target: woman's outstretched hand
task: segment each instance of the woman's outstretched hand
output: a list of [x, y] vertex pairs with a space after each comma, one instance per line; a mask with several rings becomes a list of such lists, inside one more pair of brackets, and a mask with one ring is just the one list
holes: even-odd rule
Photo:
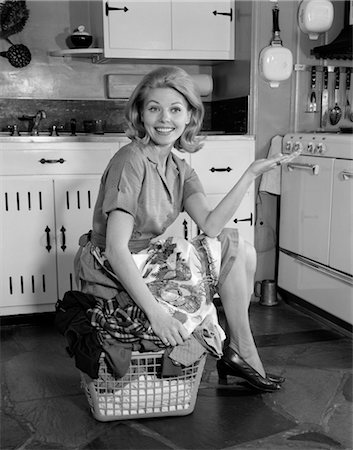
[[153, 317], [150, 318], [151, 326], [154, 332], [161, 340], [165, 345], [169, 346], [175, 346], [182, 343], [189, 338], [189, 334], [183, 325], [180, 321], [174, 318], [166, 311], [160, 306], [157, 311], [154, 311]]
[[269, 171], [283, 164], [291, 161], [300, 155], [301, 151], [297, 151], [290, 154], [283, 155], [281, 152], [269, 158], [261, 159], [256, 160], [249, 166], [248, 171], [256, 178], [264, 173]]

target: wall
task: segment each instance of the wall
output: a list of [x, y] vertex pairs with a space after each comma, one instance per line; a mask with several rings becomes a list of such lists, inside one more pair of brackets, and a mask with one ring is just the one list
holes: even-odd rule
[[[21, 43], [29, 47], [33, 58], [29, 65], [21, 69], [17, 69], [11, 66], [7, 60], [1, 58], [0, 87], [0, 98], [73, 99], [88, 99], [97, 100], [106, 98], [105, 87], [105, 76], [111, 73], [136, 74], [145, 73], [155, 66], [147, 64], [106, 64], [100, 65], [92, 64], [89, 59], [74, 59], [49, 56], [47, 51], [67, 48], [66, 40], [76, 27], [81, 24], [87, 25], [89, 23], [87, 2], [60, 0], [49, 0], [43, 1], [27, 0], [27, 5], [30, 11], [30, 17], [22, 32], [10, 37], [14, 44]], [[190, 73], [211, 73], [211, 67], [189, 64], [186, 69]], [[0, 51], [6, 51], [10, 45], [4, 40], [0, 40]], [[206, 101], [211, 99], [206, 97]]]
[[[40, 130], [46, 130], [54, 124], [68, 130], [71, 117], [76, 118], [78, 131], [84, 131], [83, 121], [99, 118], [105, 122], [106, 131], [123, 131], [123, 111], [126, 100], [108, 100], [107, 95], [107, 75], [112, 74], [145, 74], [158, 64], [143, 64], [114, 62], [105, 64], [93, 64], [89, 58], [54, 57], [49, 55], [49, 51], [68, 48], [70, 34], [82, 23], [90, 32], [89, 1], [67, 0], [27, 0], [26, 4], [30, 12], [29, 18], [22, 32], [11, 36], [10, 40], [14, 44], [22, 43], [30, 49], [32, 60], [28, 66], [21, 68], [14, 68], [6, 58], [0, 58], [0, 131], [6, 131], [8, 126], [17, 125], [22, 132], [28, 129], [28, 121], [19, 121], [18, 117], [32, 116], [40, 109], [47, 111], [47, 116], [40, 126]], [[193, 63], [183, 66], [191, 74], [212, 74], [212, 68], [207, 65], [200, 66]], [[206, 110], [205, 129], [211, 129], [211, 95], [203, 98]], [[0, 40], [0, 51], [6, 51], [10, 45], [6, 40]]]

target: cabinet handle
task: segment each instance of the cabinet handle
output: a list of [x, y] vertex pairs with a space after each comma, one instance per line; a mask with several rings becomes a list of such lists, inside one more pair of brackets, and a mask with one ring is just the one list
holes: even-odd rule
[[64, 252], [67, 247], [66, 246], [66, 238], [65, 234], [66, 230], [64, 226], [62, 226], [60, 230], [60, 231], [62, 234], [62, 243], [61, 248], [63, 252]]
[[183, 224], [184, 232], [184, 239], [186, 239], [187, 241], [188, 237], [188, 224], [186, 220], [187, 219], [185, 219], [182, 224]]
[[109, 6], [108, 2], [106, 2], [105, 7], [105, 13], [107, 17], [109, 15], [109, 11], [116, 10], [118, 10], [126, 12], [128, 11], [128, 8], [126, 6], [122, 8], [112, 7]]
[[229, 167], [223, 168], [217, 168], [213, 167], [209, 169], [212, 172], [229, 172], [233, 169], [228, 166]]
[[58, 163], [62, 164], [66, 161], [62, 158], [58, 159], [47, 159], [43, 158], [38, 161], [42, 164], [44, 164], [48, 163], [49, 164], [53, 164]]
[[250, 217], [243, 219], [238, 219], [236, 218], [232, 221], [234, 221], [234, 223], [242, 222], [246, 222], [246, 221], [250, 222], [250, 226], [254, 225], [253, 224], [253, 215], [254, 214], [250, 213]]
[[341, 174], [344, 181], [348, 180], [349, 178], [353, 178], [353, 173], [351, 172], [346, 171], [342, 171]]
[[49, 227], [47, 226], [45, 229], [47, 243], [46, 248], [48, 252], [49, 254], [52, 247], [50, 244], [50, 231], [51, 231]]
[[213, 11], [213, 13], [216, 17], [216, 15], [222, 15], [231, 17], [230, 18], [231, 23], [233, 19], [233, 10], [231, 7], [230, 12], [218, 12], [217, 10]]

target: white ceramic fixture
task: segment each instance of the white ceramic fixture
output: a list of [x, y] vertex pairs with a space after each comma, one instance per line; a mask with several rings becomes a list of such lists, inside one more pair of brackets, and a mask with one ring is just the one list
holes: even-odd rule
[[310, 40], [318, 40], [319, 34], [329, 30], [332, 25], [334, 16], [334, 11], [333, 4], [328, 0], [303, 0], [299, 6], [298, 13], [298, 23], [301, 30], [308, 35]]

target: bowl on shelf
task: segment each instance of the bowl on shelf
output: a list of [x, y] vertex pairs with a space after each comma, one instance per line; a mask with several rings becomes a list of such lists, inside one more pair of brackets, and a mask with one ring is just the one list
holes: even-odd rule
[[85, 31], [85, 27], [81, 24], [77, 29], [70, 37], [70, 38], [73, 48], [89, 48], [91, 45], [93, 40], [92, 35], [88, 33]]

